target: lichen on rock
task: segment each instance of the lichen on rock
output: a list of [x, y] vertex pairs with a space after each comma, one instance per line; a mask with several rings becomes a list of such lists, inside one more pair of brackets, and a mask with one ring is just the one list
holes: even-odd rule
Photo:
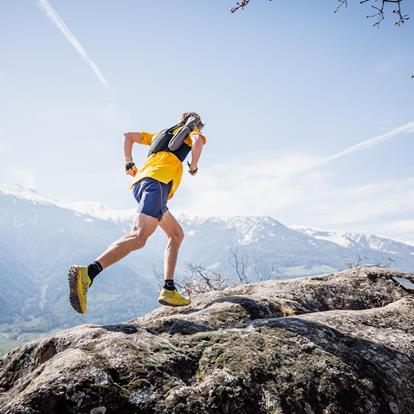
[[414, 413], [414, 296], [392, 280], [393, 275], [414, 281], [414, 275], [377, 267], [364, 267], [337, 273], [293, 281], [266, 281], [196, 296], [191, 306], [178, 309], [160, 308], [151, 313], [123, 324], [106, 326], [82, 325], [24, 345], [9, 352], [0, 362], [0, 413], [7, 413], [188, 413], [204, 413], [353, 414], [410, 414]]

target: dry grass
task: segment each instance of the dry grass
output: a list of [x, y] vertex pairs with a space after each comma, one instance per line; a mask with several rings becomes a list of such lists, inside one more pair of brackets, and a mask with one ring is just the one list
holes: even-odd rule
[[284, 317], [285, 316], [291, 316], [295, 314], [295, 310], [291, 307], [285, 304], [281, 304], [280, 306], [280, 310]]

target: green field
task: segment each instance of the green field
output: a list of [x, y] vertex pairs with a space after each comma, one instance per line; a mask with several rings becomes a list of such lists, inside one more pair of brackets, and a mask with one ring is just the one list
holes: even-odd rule
[[0, 338], [0, 357], [3, 356], [9, 351], [15, 347], [20, 345], [24, 343], [23, 342], [15, 340], [3, 338]]

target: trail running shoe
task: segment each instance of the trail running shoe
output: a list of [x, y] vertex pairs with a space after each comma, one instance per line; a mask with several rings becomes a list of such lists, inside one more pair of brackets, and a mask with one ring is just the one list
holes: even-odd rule
[[70, 302], [75, 311], [82, 314], [86, 313], [87, 299], [87, 293], [89, 288], [91, 284], [91, 280], [88, 275], [87, 266], [78, 266], [74, 265], [69, 269], [68, 274], [68, 279], [70, 292], [69, 297]]
[[190, 304], [191, 303], [191, 299], [183, 296], [175, 289], [176, 290], [168, 290], [162, 287], [159, 298], [159, 303], [163, 305], [176, 307], [179, 306], [185, 306]]

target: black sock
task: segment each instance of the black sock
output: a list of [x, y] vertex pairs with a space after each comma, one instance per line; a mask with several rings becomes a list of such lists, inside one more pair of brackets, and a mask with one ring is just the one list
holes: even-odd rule
[[174, 280], [165, 280], [164, 289], [171, 290], [171, 291], [176, 289], [174, 282]]
[[88, 266], [88, 274], [92, 282], [94, 279], [103, 269], [102, 265], [97, 261], [94, 261], [93, 263]]

